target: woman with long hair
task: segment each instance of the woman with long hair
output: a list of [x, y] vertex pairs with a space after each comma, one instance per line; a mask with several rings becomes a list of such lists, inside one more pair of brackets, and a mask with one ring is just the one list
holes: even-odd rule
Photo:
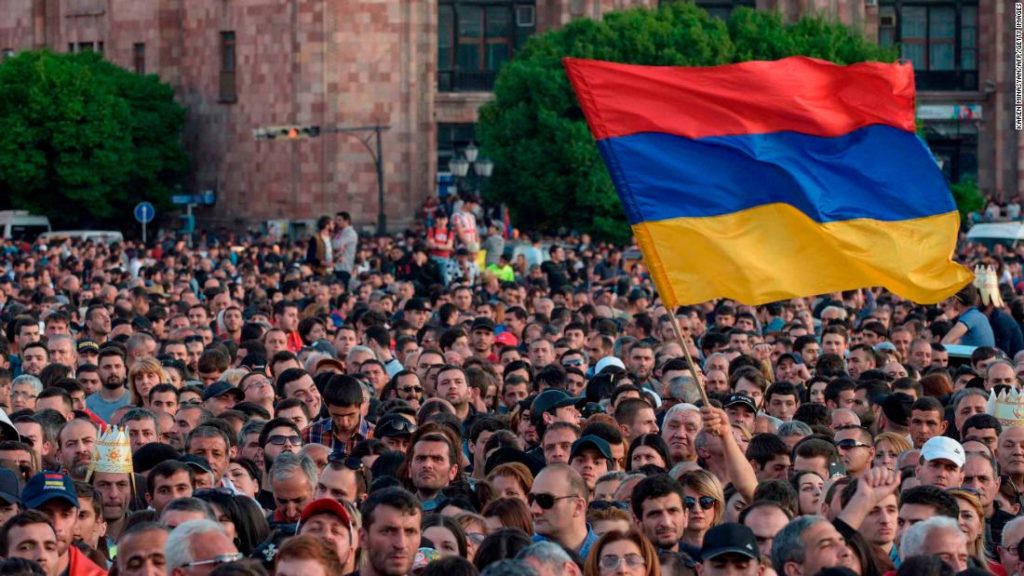
[[684, 499], [683, 503], [688, 512], [688, 525], [684, 533], [682, 540], [688, 544], [698, 547], [702, 547], [704, 534], [711, 528], [723, 522], [725, 503], [724, 492], [719, 479], [705, 469], [687, 471], [678, 478], [684, 490]]
[[820, 513], [822, 500], [824, 495], [824, 479], [815, 472], [807, 471], [802, 471], [794, 474], [791, 478], [791, 484], [798, 496], [799, 515], [815, 515]]
[[667, 470], [670, 466], [671, 460], [669, 454], [669, 449], [666, 443], [659, 434], [645, 434], [636, 438], [630, 445], [626, 458], [626, 472], [637, 470], [646, 465], [653, 464]]
[[528, 467], [520, 462], [509, 462], [496, 466], [487, 476], [487, 481], [492, 486], [499, 497], [506, 498], [517, 498], [526, 503], [527, 499], [526, 495], [530, 492], [533, 482], [533, 476]]
[[643, 534], [634, 528], [624, 532], [616, 530], [607, 533], [596, 542], [585, 561], [584, 568], [584, 576], [611, 576], [621, 574], [628, 576], [660, 576], [660, 564], [654, 547]]
[[533, 533], [533, 522], [530, 510], [526, 503], [517, 498], [499, 498], [487, 503], [482, 512], [490, 532], [494, 532], [502, 528], [517, 528], [529, 534]]
[[149, 408], [149, 391], [158, 384], [171, 382], [159, 361], [154, 358], [144, 357], [135, 361], [130, 368], [128, 378], [132, 405]]
[[270, 528], [261, 508], [252, 498], [242, 495], [233, 495], [222, 489], [204, 489], [195, 491], [194, 496], [209, 503], [214, 509], [218, 521], [235, 544], [239, 551], [247, 556], [251, 554], [259, 544], [266, 540], [270, 533]]
[[883, 432], [876, 435], [874, 439], [875, 456], [872, 463], [872, 467], [881, 467], [886, 468], [892, 471], [897, 471], [897, 464], [899, 456], [912, 448], [910, 443], [905, 436], [891, 432]]
[[455, 555], [456, 556], [467, 557], [467, 542], [464, 529], [451, 517], [438, 514], [428, 514], [423, 517], [421, 525], [423, 537], [433, 542], [435, 549], [443, 556]]
[[959, 524], [961, 529], [967, 537], [967, 545], [968, 553], [978, 566], [994, 573], [993, 568], [994, 563], [987, 559], [985, 537], [985, 521], [984, 508], [978, 495], [975, 491], [962, 488], [947, 489], [947, 493], [953, 496], [959, 505]]

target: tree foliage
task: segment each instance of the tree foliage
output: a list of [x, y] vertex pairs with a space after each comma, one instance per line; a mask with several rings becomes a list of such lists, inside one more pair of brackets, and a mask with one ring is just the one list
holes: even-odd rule
[[21, 53], [0, 64], [0, 206], [25, 209], [50, 216], [58, 225], [95, 224], [131, 219], [133, 204], [147, 199], [159, 207], [168, 207], [170, 193], [184, 178], [189, 163], [180, 139], [186, 111], [173, 100], [173, 90], [153, 75], [143, 76], [126, 71], [92, 53], [64, 54], [42, 51]]
[[985, 207], [986, 201], [984, 197], [981, 193], [977, 182], [973, 180], [962, 180], [951, 185], [951, 191], [963, 221], [965, 221], [970, 213], [980, 211]]
[[843, 64], [865, 61], [894, 61], [896, 54], [868, 42], [850, 28], [818, 18], [807, 18], [786, 26], [777, 12], [736, 9], [727, 22], [711, 17], [703, 10], [687, 2], [672, 2], [654, 10], [637, 9], [607, 14], [602, 21], [578, 20], [562, 29], [531, 38], [523, 50], [503, 68], [496, 81], [493, 100], [481, 109], [478, 130], [485, 152], [495, 160], [495, 170], [487, 189], [490, 198], [507, 204], [516, 223], [544, 230], [573, 229], [590, 232], [601, 238], [624, 241], [630, 234], [616, 193], [562, 67], [562, 57], [590, 58], [615, 62], [648, 65], [710, 66], [752, 60], [770, 60], [797, 55], [816, 57]]

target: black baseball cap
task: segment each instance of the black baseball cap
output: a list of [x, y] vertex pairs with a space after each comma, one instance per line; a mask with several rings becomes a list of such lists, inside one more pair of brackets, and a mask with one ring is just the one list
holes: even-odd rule
[[184, 455], [176, 458], [181, 462], [186, 464], [198, 472], [212, 474], [213, 472], [208, 460], [204, 457], [193, 455]]
[[729, 396], [724, 404], [724, 408], [740, 405], [747, 407], [752, 412], [756, 414], [757, 410], [753, 400], [749, 395], [740, 393], [734, 393]]
[[471, 332], [478, 330], [484, 330], [489, 331], [493, 333], [495, 330], [495, 323], [491, 319], [484, 317], [478, 317], [472, 322], [471, 327]]
[[701, 561], [707, 561], [724, 554], [734, 554], [741, 555], [754, 560], [760, 560], [760, 553], [755, 535], [749, 527], [736, 523], [724, 523], [710, 529], [705, 535], [701, 552]]
[[531, 407], [531, 420], [536, 422], [541, 420], [543, 414], [563, 407], [575, 405], [582, 400], [572, 396], [567, 392], [561, 389], [549, 388], [537, 396], [534, 400]]
[[581, 437], [573, 443], [570, 453], [570, 461], [577, 456], [584, 450], [589, 448], [597, 450], [605, 459], [611, 461], [613, 458], [610, 445], [606, 440], [595, 435], [588, 434]]
[[204, 389], [202, 396], [203, 401], [229, 394], [233, 396], [236, 402], [241, 402], [244, 398], [244, 393], [238, 388], [225, 381], [219, 381], [213, 383]]

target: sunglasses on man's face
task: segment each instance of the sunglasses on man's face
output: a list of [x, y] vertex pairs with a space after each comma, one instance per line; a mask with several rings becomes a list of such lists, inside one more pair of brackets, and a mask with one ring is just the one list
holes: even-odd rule
[[403, 394], [409, 394], [414, 393], [418, 395], [424, 393], [424, 388], [420, 386], [408, 386], [399, 388], [399, 392]]
[[716, 502], [715, 498], [708, 496], [702, 496], [698, 499], [689, 496], [684, 498], [684, 505], [687, 510], [694, 510], [699, 503], [702, 510], [709, 510], [713, 508]]
[[840, 450], [848, 450], [861, 447], [871, 447], [870, 445], [860, 442], [855, 439], [844, 439], [835, 442], [835, 446]]
[[302, 441], [300, 436], [282, 435], [273, 435], [268, 438], [268, 443], [277, 446], [283, 446], [287, 444], [294, 446], [301, 446]]
[[550, 509], [560, 500], [578, 497], [574, 495], [560, 496], [555, 496], [551, 494], [543, 493], [530, 493], [527, 496], [528, 503], [532, 506], [535, 502], [541, 509], [546, 510]]

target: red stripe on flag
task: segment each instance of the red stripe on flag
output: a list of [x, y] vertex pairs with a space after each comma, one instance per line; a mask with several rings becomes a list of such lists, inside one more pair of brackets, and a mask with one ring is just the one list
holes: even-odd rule
[[911, 132], [915, 131], [914, 78], [911, 64], [862, 63], [844, 66], [805, 57], [792, 57], [770, 62], [758, 61], [712, 67], [661, 67], [628, 65], [566, 57], [563, 61], [596, 140], [647, 132], [659, 132], [694, 138], [756, 134], [790, 131], [822, 137], [840, 136], [869, 125], [883, 124]]

